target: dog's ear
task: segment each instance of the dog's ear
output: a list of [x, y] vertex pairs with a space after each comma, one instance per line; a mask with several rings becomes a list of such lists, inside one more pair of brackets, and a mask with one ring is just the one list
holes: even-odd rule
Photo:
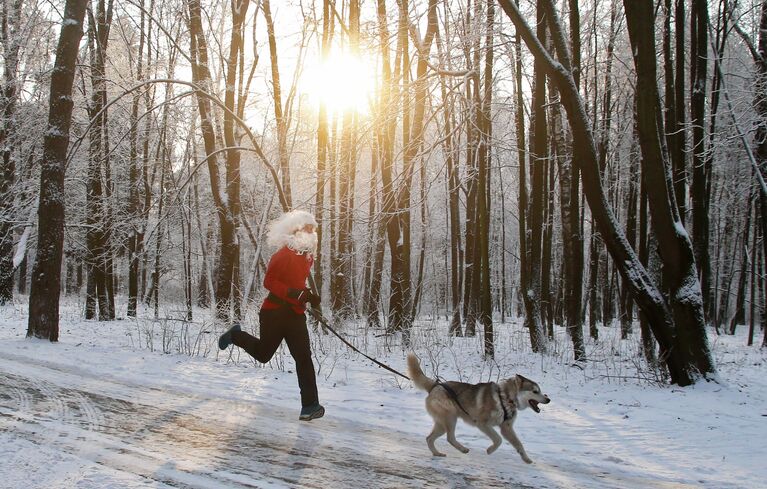
[[536, 384], [535, 382], [519, 374], [516, 375], [519, 388], [521, 388], [524, 386], [531, 386]]

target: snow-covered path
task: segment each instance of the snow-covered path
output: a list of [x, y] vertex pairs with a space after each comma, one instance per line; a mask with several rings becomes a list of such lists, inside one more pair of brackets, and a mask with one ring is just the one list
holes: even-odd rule
[[288, 418], [267, 404], [200, 398], [185, 393], [127, 384], [49, 362], [39, 361], [2, 352], [0, 356], [0, 431], [13, 433], [37, 445], [55, 449], [109, 469], [135, 475], [173, 487], [218, 488], [262, 487], [292, 485], [307, 487], [367, 487], [373, 480], [376, 487], [525, 487], [497, 474], [489, 475], [479, 467], [467, 473], [464, 462], [457, 471], [443, 465], [436, 469], [421, 448], [423, 441], [395, 431], [385, 432], [353, 422], [328, 418], [312, 423], [300, 423], [293, 417]]
[[[25, 338], [25, 310], [0, 307], [0, 489], [274, 488], [313, 487], [323, 488], [486, 487], [569, 489], [662, 488], [748, 489], [767, 486], [764, 464], [767, 406], [767, 350], [743, 347], [744, 337], [715, 337], [714, 346], [721, 380], [685, 388], [610, 381], [599, 374], [635, 375], [635, 370], [611, 353], [634, 343], [603, 338], [583, 371], [563, 364], [554, 356], [543, 356], [516, 349], [512, 339], [528, 335], [517, 323], [506, 325], [506, 345], [495, 364], [482, 361], [480, 344], [466, 337], [440, 347], [436, 340], [423, 340], [418, 352], [430, 372], [449, 378], [486, 381], [519, 372], [537, 380], [553, 401], [538, 414], [523, 411], [515, 428], [535, 464], [525, 465], [507, 442], [490, 457], [484, 453], [490, 441], [476, 429], [459, 422], [457, 436], [472, 452], [460, 455], [442, 438], [436, 442], [448, 456], [432, 458], [424, 440], [432, 425], [423, 407], [424, 393], [349, 353], [343, 345], [319, 334], [313, 337], [321, 400], [328, 411], [324, 418], [308, 423], [298, 421], [298, 392], [292, 361], [284, 350], [268, 365], [255, 364], [239, 349], [220, 352], [215, 348], [216, 335], [203, 323], [192, 323], [187, 336], [185, 326], [173, 330], [163, 322], [139, 321], [93, 322], [80, 320], [81, 307], [66, 309], [60, 343]], [[388, 350], [370, 339], [369, 352], [401, 371], [405, 354], [399, 347]], [[202, 348], [193, 356], [177, 353], [168, 340], [198, 339]]]

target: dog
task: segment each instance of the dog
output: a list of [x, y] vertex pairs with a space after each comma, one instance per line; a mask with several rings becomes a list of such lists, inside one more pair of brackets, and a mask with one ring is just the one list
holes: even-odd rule
[[436, 449], [434, 442], [445, 433], [450, 444], [463, 453], [468, 453], [469, 449], [458, 442], [455, 437], [456, 422], [458, 418], [471, 425], [475, 426], [492, 440], [492, 444], [486, 450], [489, 455], [495, 452], [502, 443], [502, 439], [493, 427], [500, 426], [501, 433], [512, 445], [527, 464], [533, 463], [513, 429], [513, 424], [519, 411], [528, 407], [540, 414], [539, 404], [547, 404], [551, 401], [548, 396], [542, 393], [537, 383], [520, 375], [498, 382], [471, 384], [453, 381], [440, 382], [425, 375], [416, 356], [411, 352], [407, 358], [407, 364], [409, 376], [416, 387], [428, 392], [425, 402], [426, 410], [434, 421], [434, 427], [426, 439], [429, 448], [434, 456], [442, 457], [446, 455]]

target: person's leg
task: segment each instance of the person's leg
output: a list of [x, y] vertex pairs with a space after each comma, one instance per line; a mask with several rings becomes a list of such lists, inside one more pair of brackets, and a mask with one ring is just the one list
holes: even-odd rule
[[244, 349], [249, 354], [261, 363], [266, 363], [270, 361], [280, 344], [283, 338], [285, 316], [280, 309], [275, 310], [263, 310], [259, 313], [260, 323], [260, 331], [261, 337], [257, 338], [244, 331], [232, 331], [231, 335], [233, 344]]
[[285, 326], [285, 339], [290, 352], [296, 363], [296, 370], [301, 396], [302, 407], [310, 406], [318, 402], [318, 394], [316, 382], [316, 377], [311, 355], [311, 351], [308, 332], [306, 325], [306, 317], [302, 314], [296, 314], [291, 312], [285, 315], [291, 316], [290, 320], [286, 321]]

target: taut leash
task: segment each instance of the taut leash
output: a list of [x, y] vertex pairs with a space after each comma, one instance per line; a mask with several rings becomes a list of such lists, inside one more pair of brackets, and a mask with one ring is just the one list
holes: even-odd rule
[[313, 317], [342, 341], [346, 345], [351, 349], [377, 365], [395, 374], [408, 380], [411, 380], [408, 376], [373, 358], [361, 351], [349, 342], [331, 326], [325, 317], [317, 310], [309, 306], [308, 310]]

